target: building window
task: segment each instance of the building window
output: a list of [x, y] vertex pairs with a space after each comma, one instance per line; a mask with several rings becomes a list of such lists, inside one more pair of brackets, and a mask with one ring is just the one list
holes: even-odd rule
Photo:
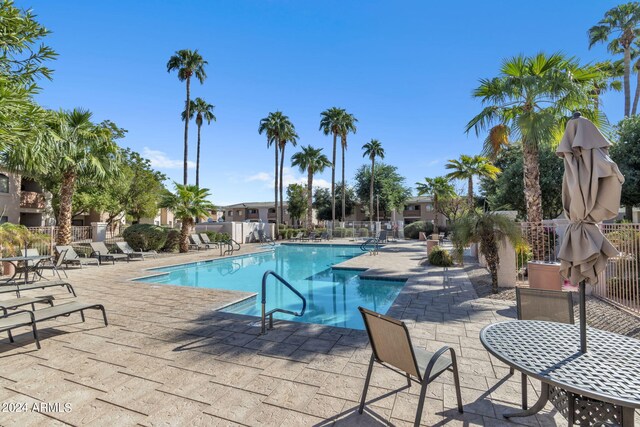
[[8, 176], [4, 174], [0, 174], [0, 193], [9, 193], [9, 180]]
[[258, 210], [256, 209], [248, 209], [248, 214], [257, 214], [258, 212]]
[[238, 216], [242, 216], [242, 211], [240, 210], [238, 210], [237, 213]]
[[433, 204], [429, 203], [425, 205], [425, 209], [428, 213], [429, 212], [433, 211]]

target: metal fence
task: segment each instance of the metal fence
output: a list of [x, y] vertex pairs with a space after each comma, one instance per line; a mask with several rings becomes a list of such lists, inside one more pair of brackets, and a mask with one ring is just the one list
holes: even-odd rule
[[[599, 276], [599, 283], [593, 287], [593, 294], [631, 312], [640, 314], [640, 238], [640, 224], [635, 223], [621, 224], [600, 224], [601, 231], [619, 252], [618, 256], [609, 259], [605, 271]], [[521, 286], [528, 286], [527, 261], [559, 262], [557, 255], [567, 226], [549, 222], [542, 225], [529, 223], [521, 223], [523, 239], [525, 243], [516, 248], [516, 285]]]
[[[54, 254], [55, 243], [59, 232], [59, 227], [55, 226], [47, 226], [43, 227], [28, 227], [29, 231], [35, 235], [31, 242], [30, 247], [38, 250], [40, 254], [47, 255]], [[71, 241], [73, 245], [86, 246], [92, 241], [92, 226], [71, 226]]]
[[371, 237], [377, 236], [380, 231], [386, 230], [389, 238], [396, 239], [404, 239], [404, 221], [382, 221], [378, 222], [360, 221], [354, 221], [336, 222], [335, 224], [331, 221], [325, 221], [325, 225], [329, 233], [332, 238], [346, 238], [354, 240], [365, 239]]

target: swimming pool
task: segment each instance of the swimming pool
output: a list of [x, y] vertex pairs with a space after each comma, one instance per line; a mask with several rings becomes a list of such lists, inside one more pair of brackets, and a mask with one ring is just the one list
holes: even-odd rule
[[[277, 245], [273, 250], [241, 256], [166, 267], [152, 270], [155, 275], [137, 279], [134, 281], [186, 286], [255, 292], [258, 296], [227, 307], [223, 311], [256, 316], [260, 316], [260, 297], [262, 277], [265, 271], [272, 270], [283, 277], [307, 299], [307, 311], [301, 318], [278, 313], [275, 318], [359, 329], [364, 328], [357, 306], [362, 306], [383, 313], [387, 311], [404, 285], [404, 280], [368, 279], [358, 277], [362, 270], [332, 269], [333, 265], [363, 254], [358, 246], [336, 245]], [[281, 308], [293, 311], [300, 311], [301, 300], [272, 277], [267, 282], [267, 309]]]

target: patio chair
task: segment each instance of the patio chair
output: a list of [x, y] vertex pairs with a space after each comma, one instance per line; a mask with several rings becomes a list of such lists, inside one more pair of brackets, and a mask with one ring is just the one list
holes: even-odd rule
[[325, 232], [321, 233], [321, 237], [320, 235], [321, 240], [324, 240], [329, 241], [330, 239], [329, 233], [328, 232]]
[[0, 301], [0, 310], [2, 310], [3, 314], [6, 315], [8, 310], [12, 310], [26, 305], [30, 305], [33, 311], [35, 308], [35, 304], [40, 303], [44, 303], [53, 306], [54, 297], [50, 295], [34, 297], [24, 297], [5, 300]]
[[5, 283], [7, 284], [0, 285], [0, 294], [9, 293], [15, 292], [18, 297], [20, 292], [30, 290], [39, 289], [43, 289], [51, 287], [61, 286], [66, 288], [68, 292], [73, 294], [74, 298], [76, 295], [75, 291], [72, 285], [64, 281], [59, 280], [57, 281], [41, 281], [33, 283], [28, 284], [24, 284], [20, 281], [14, 281]]
[[398, 373], [406, 376], [409, 388], [412, 380], [421, 385], [419, 401], [414, 426], [419, 427], [427, 388], [430, 383], [446, 371], [451, 371], [453, 374], [457, 399], [458, 412], [463, 413], [460, 384], [455, 352], [450, 346], [444, 346], [434, 353], [413, 346], [406, 325], [402, 322], [367, 309], [359, 307], [372, 348], [372, 353], [359, 408], [359, 413], [362, 414], [365, 405], [367, 391], [375, 362]]
[[387, 235], [387, 231], [385, 230], [381, 230], [378, 234], [378, 241], [381, 243], [386, 243], [388, 238]]
[[199, 233], [199, 235], [201, 239], [204, 244], [209, 245], [214, 248], [220, 247], [219, 246], [218, 242], [214, 242], [210, 240], [209, 236], [205, 233]]
[[24, 326], [31, 326], [38, 350], [41, 348], [37, 332], [36, 323], [64, 316], [68, 316], [79, 311], [83, 323], [85, 320], [84, 311], [90, 309], [99, 309], [102, 313], [105, 327], [108, 323], [105, 310], [103, 304], [85, 303], [77, 301], [70, 302], [34, 311], [19, 310], [0, 317], [0, 331], [7, 331], [11, 343], [15, 341], [14, 340], [10, 330]]
[[[517, 316], [518, 320], [536, 320], [572, 324], [574, 323], [574, 316], [572, 296], [570, 292], [525, 288], [516, 287]], [[527, 397], [527, 375], [521, 372], [522, 404], [522, 408], [526, 410], [528, 406]], [[514, 374], [514, 369], [512, 366], [509, 373]]]
[[130, 258], [140, 258], [144, 261], [145, 256], [153, 257], [156, 258], [158, 254], [156, 250], [146, 251], [138, 250], [140, 251], [134, 251], [127, 242], [123, 241], [124, 242], [116, 242], [116, 245], [121, 252], [126, 255]]
[[190, 237], [191, 242], [189, 245], [190, 248], [195, 248], [196, 250], [205, 249], [209, 249], [213, 248], [213, 245], [209, 245], [202, 242], [200, 238], [197, 234], [191, 234]]
[[301, 241], [303, 237], [303, 232], [298, 232], [297, 234], [289, 239], [289, 241]]
[[38, 266], [39, 274], [41, 277], [44, 270], [51, 270], [54, 277], [57, 273], [58, 278], [61, 280], [60, 270], [64, 273], [65, 277], [68, 278], [67, 272], [61, 268], [65, 258], [67, 251], [63, 250], [58, 254], [58, 258], [53, 262], [49, 262], [48, 264], [42, 263]]
[[72, 265], [80, 265], [81, 269], [85, 265], [100, 265], [99, 259], [95, 258], [85, 257], [80, 257], [75, 251], [72, 246], [55, 246], [56, 251], [59, 255], [62, 251], [66, 251], [65, 257], [63, 263], [66, 265], [74, 264]]
[[301, 237], [300, 237], [299, 241], [301, 242], [305, 241], [309, 241], [311, 234], [311, 233], [304, 235]]
[[125, 260], [129, 262], [130, 257], [126, 254], [118, 253], [114, 253], [109, 250], [104, 242], [91, 242], [90, 244], [92, 251], [92, 256], [97, 256], [100, 263], [104, 260], [108, 262], [110, 260], [114, 265], [116, 260]]

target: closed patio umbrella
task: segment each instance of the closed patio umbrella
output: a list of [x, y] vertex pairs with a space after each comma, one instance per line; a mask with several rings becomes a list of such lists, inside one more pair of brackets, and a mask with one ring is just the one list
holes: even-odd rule
[[560, 274], [573, 283], [579, 283], [581, 351], [586, 353], [586, 327], [585, 282], [595, 285], [598, 281], [598, 275], [606, 268], [607, 258], [618, 255], [618, 251], [604, 236], [597, 224], [605, 220], [614, 219], [619, 213], [621, 189], [624, 179], [617, 166], [608, 155], [609, 142], [592, 122], [576, 113], [573, 119], [568, 122], [564, 135], [557, 150], [557, 155], [563, 158], [565, 170], [563, 176], [562, 193], [563, 211], [570, 222], [561, 245], [558, 257], [561, 261]]

